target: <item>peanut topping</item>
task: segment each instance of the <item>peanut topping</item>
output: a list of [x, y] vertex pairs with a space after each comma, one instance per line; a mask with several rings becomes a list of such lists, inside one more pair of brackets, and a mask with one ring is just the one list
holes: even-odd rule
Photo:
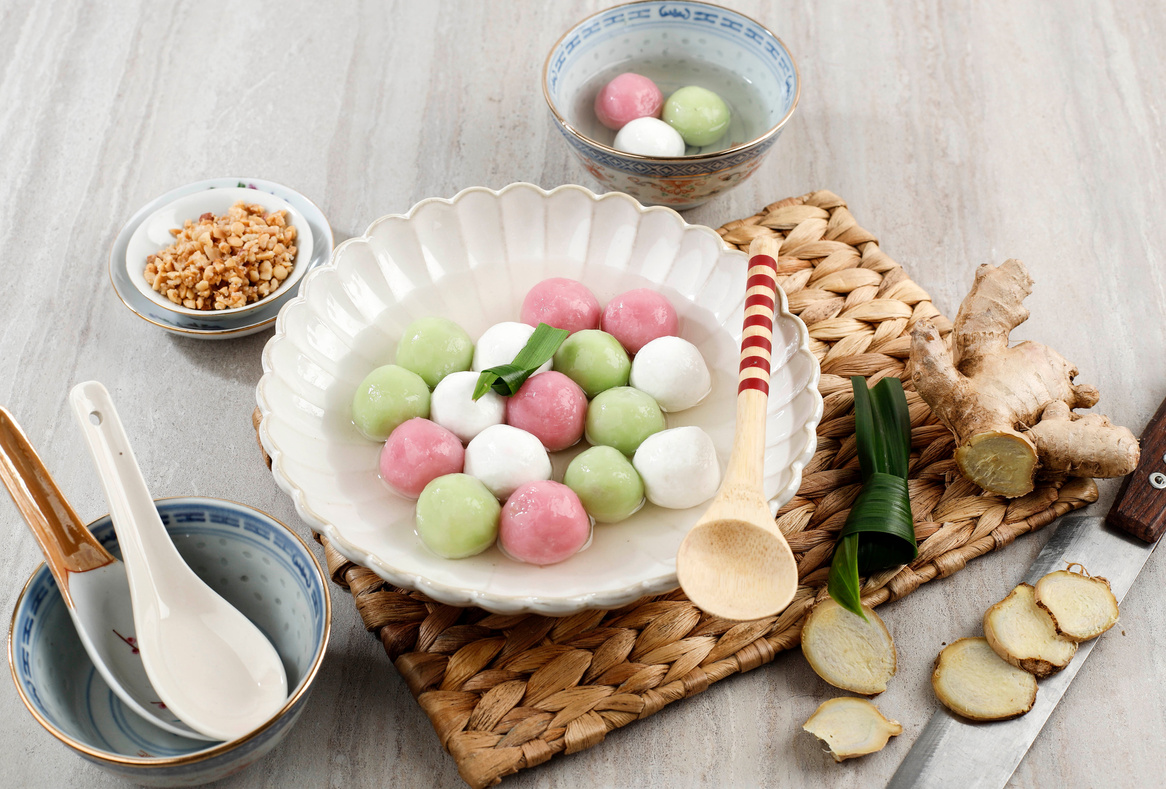
[[262, 206], [238, 202], [223, 217], [205, 213], [195, 222], [187, 219], [183, 228], [169, 231], [176, 237], [172, 245], [158, 253], [147, 257], [144, 275], [154, 290], [165, 295], [173, 303], [197, 310], [218, 310], [241, 307], [264, 298], [277, 290], [293, 271], [296, 251], [297, 228], [288, 224], [284, 210], [268, 214]]

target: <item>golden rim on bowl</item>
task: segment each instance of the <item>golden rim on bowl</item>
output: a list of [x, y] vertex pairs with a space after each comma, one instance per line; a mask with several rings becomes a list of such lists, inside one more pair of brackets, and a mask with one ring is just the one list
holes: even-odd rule
[[750, 21], [778, 42], [790, 60], [794, 70], [796, 89], [792, 104], [783, 117], [773, 126], [752, 140], [719, 151], [674, 157], [654, 157], [622, 151], [593, 139], [573, 127], [558, 110], [549, 94], [547, 78], [552, 55], [568, 36], [595, 18], [614, 10], [659, 1], [655, 0], [636, 0], [609, 7], [586, 17], [573, 25], [557, 39], [548, 52], [542, 71], [542, 91], [548, 107], [562, 128], [583, 142], [614, 155], [638, 161], [668, 163], [681, 160], [692, 161], [715, 159], [751, 148], [769, 139], [778, 133], [791, 118], [799, 102], [801, 89], [800, 72], [792, 53], [781, 38], [755, 19], [736, 10], [710, 3], [690, 0], [694, 3], [734, 14]]
[[[273, 323], [279, 315], [274, 315], [261, 321], [241, 327], [218, 329], [192, 329], [158, 321], [142, 313], [123, 297], [114, 280], [114, 266], [119, 264], [113, 258], [118, 239], [143, 211], [144, 207], [138, 210], [120, 226], [113, 247], [110, 251], [107, 275], [115, 294], [124, 306], [139, 318], [168, 332], [199, 337], [225, 337], [246, 332], [253, 333]], [[228, 317], [234, 318], [261, 307], [270, 307], [274, 299], [283, 298], [289, 294], [276, 291], [253, 304], [240, 308], [232, 308], [238, 312], [232, 312]], [[277, 184], [300, 197], [319, 212], [324, 219], [324, 228], [327, 232], [328, 245], [333, 252], [335, 248], [335, 237], [327, 217], [316, 203], [296, 190]], [[265, 179], [253, 178], [236, 178], [226, 176], [219, 178], [211, 178], [177, 187], [151, 201], [147, 205], [151, 204], [189, 186], [221, 180], [235, 180], [251, 182], [260, 181], [266, 183], [275, 183]], [[197, 320], [197, 316], [172, 311], [173, 315]], [[300, 283], [312, 271], [308, 270], [300, 279]], [[142, 222], [151, 214], [147, 213], [141, 216]], [[287, 203], [287, 199], [277, 195], [273, 195]], [[314, 248], [311, 257], [317, 255]], [[209, 189], [218, 187], [205, 187]]]
[[[321, 644], [313, 661], [299, 687], [274, 716], [244, 736], [181, 756], [143, 758], [126, 756], [97, 749], [76, 740], [60, 731], [37, 711], [28, 698], [17, 674], [14, 650], [14, 633], [17, 613], [30, 585], [45, 563], [38, 564], [22, 588], [14, 606], [10, 621], [7, 648], [11, 675], [22, 703], [33, 716], [50, 734], [75, 751], [98, 761], [125, 766], [149, 768], [172, 767], [192, 764], [224, 754], [253, 739], [269, 729], [295, 706], [307, 692], [319, 669], [325, 655], [330, 638], [331, 618], [329, 575], [323, 571], [317, 558], [303, 539], [280, 520], [267, 513], [236, 501], [208, 496], [171, 496], [154, 499], [155, 503], [183, 499], [198, 499], [232, 504], [258, 513], [278, 524], [305, 549], [323, 582], [324, 632]], [[109, 515], [105, 514], [85, 524], [87, 529]]]

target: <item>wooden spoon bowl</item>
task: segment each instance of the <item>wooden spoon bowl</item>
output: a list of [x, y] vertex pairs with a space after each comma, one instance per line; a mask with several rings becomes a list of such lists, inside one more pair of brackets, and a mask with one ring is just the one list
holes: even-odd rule
[[677, 557], [677, 573], [681, 587], [691, 601], [708, 614], [732, 620], [753, 620], [777, 614], [792, 602], [798, 583], [797, 565], [785, 537], [778, 530], [763, 492], [765, 432], [774, 313], [777, 298], [776, 265], [778, 246], [776, 239], [760, 238], [751, 243], [734, 442], [725, 478], [711, 505], [682, 542]]

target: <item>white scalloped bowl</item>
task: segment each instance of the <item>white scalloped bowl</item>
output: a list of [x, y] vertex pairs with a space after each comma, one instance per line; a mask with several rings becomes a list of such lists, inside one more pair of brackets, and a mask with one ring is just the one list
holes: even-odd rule
[[[428, 315], [449, 316], [475, 337], [496, 322], [517, 319], [522, 298], [531, 286], [549, 276], [566, 276], [585, 282], [603, 303], [627, 289], [650, 286], [665, 294], [678, 310], [681, 336], [698, 345], [712, 372], [713, 392], [700, 406], [667, 416], [669, 426], [697, 424], [711, 435], [723, 467], [732, 445], [739, 344], [744, 311], [747, 256], [729, 248], [709, 228], [687, 224], [670, 208], [646, 208], [620, 192], [598, 196], [577, 185], [547, 191], [521, 182], [498, 191], [471, 187], [450, 200], [426, 199], [405, 215], [385, 216], [335, 250], [331, 263], [308, 274], [298, 295], [281, 310], [273, 337], [265, 346], [257, 399], [262, 415], [259, 433], [278, 485], [292, 497], [299, 515], [345, 556], [393, 584], [420, 591], [442, 603], [479, 606], [493, 612], [564, 615], [585, 609], [614, 607], [676, 587], [675, 558], [680, 542], [704, 509], [668, 510], [649, 505], [621, 524], [597, 525], [590, 547], [557, 566], [539, 567], [509, 560], [496, 547], [469, 559], [447, 560], [428, 552], [415, 533], [413, 503], [392, 494], [377, 475], [378, 444], [361, 437], [351, 423], [350, 406], [356, 386], [371, 369], [392, 361], [399, 336], [410, 321]], [[809, 349], [806, 327], [788, 311], [784, 294], [775, 324], [765, 463], [765, 492], [774, 511], [796, 493], [804, 466], [814, 450], [823, 403], [817, 389], [819, 366]], [[559, 479], [577, 449], [554, 454], [555, 479]]]

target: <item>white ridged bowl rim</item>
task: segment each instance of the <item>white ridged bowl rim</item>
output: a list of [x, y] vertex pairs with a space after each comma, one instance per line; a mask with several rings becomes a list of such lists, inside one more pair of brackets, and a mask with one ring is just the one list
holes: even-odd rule
[[[706, 226], [690, 224], [675, 210], [661, 206], [646, 207], [625, 193], [613, 192], [598, 195], [579, 185], [567, 184], [548, 190], [527, 182], [514, 182], [498, 190], [480, 187], [462, 189], [451, 198], [427, 198], [417, 203], [405, 213], [384, 215], [373, 221], [362, 235], [350, 238], [335, 247], [328, 263], [310, 270], [301, 282], [298, 293], [280, 309], [273, 335], [265, 345], [262, 355], [263, 374], [256, 387], [256, 401], [262, 417], [257, 430], [261, 445], [271, 460], [271, 471], [278, 487], [290, 496], [297, 513], [315, 531], [327, 537], [330, 545], [348, 560], [371, 570], [387, 582], [396, 586], [421, 592], [435, 601], [455, 606], [476, 606], [498, 614], [532, 613], [561, 616], [596, 608], [608, 609], [623, 606], [644, 596], [661, 593], [677, 588], [676, 574], [652, 578], [610, 591], [552, 598], [498, 594], [431, 581], [421, 575], [392, 566], [344, 538], [337, 526], [316, 514], [307, 503], [305, 491], [291, 480], [282, 469], [283, 449], [271, 438], [267, 422], [272, 410], [267, 403], [265, 388], [272, 371], [271, 350], [277, 340], [285, 336], [285, 317], [291, 305], [304, 301], [313, 283], [323, 272], [334, 270], [343, 251], [354, 243], [370, 241], [374, 230], [382, 223], [392, 220], [409, 220], [424, 207], [431, 204], [454, 205], [469, 194], [488, 194], [496, 198], [515, 190], [533, 191], [545, 199], [562, 192], [576, 192], [595, 202], [610, 200], [626, 201], [641, 215], [656, 213], [671, 214], [684, 230], [691, 229], [712, 235], [722, 247], [746, 260], [745, 253], [729, 248], [715, 231]], [[808, 358], [811, 372], [805, 388], [812, 393], [813, 411], [799, 431], [804, 435], [804, 448], [790, 463], [791, 479], [769, 502], [773, 512], [793, 497], [801, 485], [802, 471], [815, 452], [817, 441], [816, 429], [823, 414], [823, 401], [818, 389], [820, 366], [809, 346], [809, 333], [801, 319], [789, 311], [787, 297], [779, 286], [779, 303], [775, 316], [790, 319], [798, 329], [799, 347], [789, 361], [800, 354]]]

